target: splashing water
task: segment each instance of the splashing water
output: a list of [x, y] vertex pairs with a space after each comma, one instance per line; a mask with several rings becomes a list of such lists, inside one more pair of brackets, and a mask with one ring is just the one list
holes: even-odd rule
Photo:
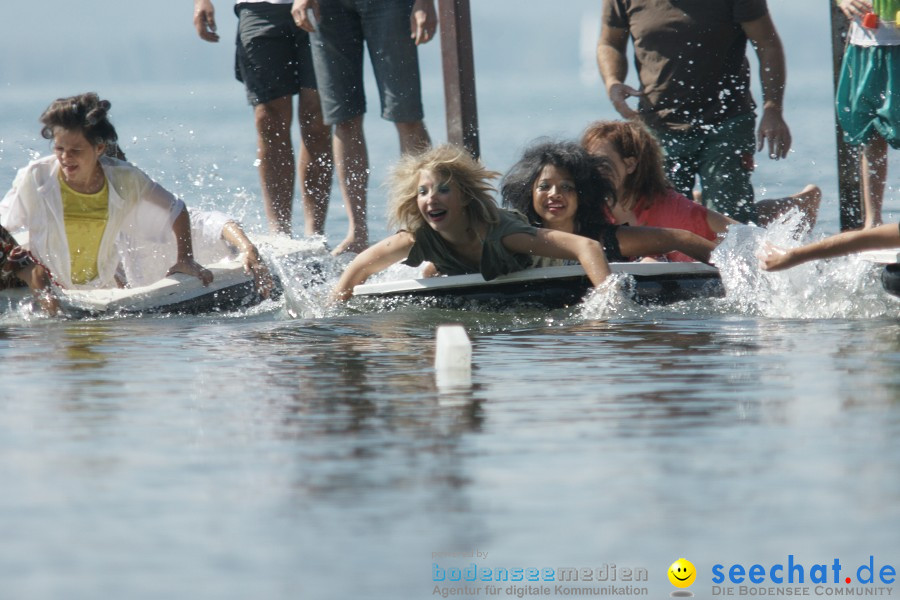
[[792, 248], [812, 241], [799, 211], [793, 210], [766, 229], [743, 225], [731, 225], [725, 238], [713, 253], [712, 258], [719, 270], [727, 294], [722, 307], [741, 314], [779, 318], [814, 319], [833, 318], [869, 318], [896, 316], [900, 310], [900, 303], [884, 291], [879, 280], [882, 267], [855, 256], [806, 263], [785, 271], [767, 272], [760, 269], [758, 257], [767, 244], [782, 248]]
[[593, 320], [629, 316], [634, 316], [635, 312], [640, 312], [644, 309], [633, 300], [636, 281], [629, 275], [618, 273], [613, 273], [600, 285], [589, 291], [578, 310], [578, 316], [583, 319]]
[[329, 294], [334, 283], [345, 265], [346, 259], [332, 256], [327, 249], [324, 236], [314, 236], [305, 239], [308, 243], [308, 248], [282, 257], [273, 256], [269, 247], [264, 243], [259, 246], [259, 250], [274, 275], [278, 277], [282, 285], [285, 311], [293, 318], [321, 318], [329, 315]]

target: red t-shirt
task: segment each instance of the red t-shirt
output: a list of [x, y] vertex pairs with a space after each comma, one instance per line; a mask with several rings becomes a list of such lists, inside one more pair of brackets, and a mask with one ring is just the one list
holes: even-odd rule
[[[630, 224], [637, 226], [660, 227], [686, 230], [712, 241], [716, 240], [717, 234], [710, 228], [707, 217], [709, 212], [704, 206], [687, 198], [673, 189], [669, 189], [665, 195], [656, 198], [654, 202], [648, 204], [645, 199], [639, 200], [634, 210], [636, 222]], [[694, 259], [680, 252], [672, 252], [665, 255], [669, 260], [675, 262], [693, 262]]]

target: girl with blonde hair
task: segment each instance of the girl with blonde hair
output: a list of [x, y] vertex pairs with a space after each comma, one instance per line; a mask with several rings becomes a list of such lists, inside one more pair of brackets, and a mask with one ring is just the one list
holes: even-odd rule
[[419, 155], [406, 155], [393, 170], [391, 176], [390, 222], [401, 230], [362, 252], [346, 268], [333, 292], [336, 300], [349, 300], [355, 286], [400, 260], [407, 265], [415, 267], [425, 262], [432, 263], [425, 273], [449, 275], [481, 273], [486, 280], [531, 266], [535, 256], [578, 260], [595, 287], [611, 273], [602, 248], [597, 241], [576, 235], [534, 227], [519, 213], [498, 208], [493, 200], [491, 182], [500, 174], [488, 170], [462, 149], [444, 144]]

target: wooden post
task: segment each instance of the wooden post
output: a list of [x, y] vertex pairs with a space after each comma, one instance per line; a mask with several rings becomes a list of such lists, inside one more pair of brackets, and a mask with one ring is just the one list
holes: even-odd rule
[[449, 142], [466, 148], [476, 159], [480, 153], [474, 70], [474, 61], [469, 0], [438, 0], [445, 97], [447, 129]]
[[[862, 228], [862, 213], [859, 147], [849, 145], [844, 141], [842, 129], [836, 119], [837, 164], [839, 199], [839, 216], [841, 231]], [[833, 63], [835, 98], [840, 73], [846, 38], [848, 34], [849, 22], [834, 2], [828, 2], [831, 9]]]

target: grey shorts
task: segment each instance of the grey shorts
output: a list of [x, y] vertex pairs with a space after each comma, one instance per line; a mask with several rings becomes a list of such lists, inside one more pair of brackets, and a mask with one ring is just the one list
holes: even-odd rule
[[342, 122], [366, 113], [366, 103], [363, 81], [363, 43], [367, 45], [379, 91], [382, 118], [396, 122], [415, 122], [423, 119], [420, 76], [417, 49], [411, 37], [410, 17], [414, 0], [319, 0], [321, 16], [316, 32], [311, 35], [313, 56], [325, 123], [329, 125]]
[[308, 34], [296, 26], [290, 14], [291, 4], [248, 3], [235, 5], [235, 11], [239, 20], [236, 40], [235, 77], [246, 85], [248, 101], [254, 106], [286, 96], [297, 94], [303, 88], [316, 89], [316, 81]]

